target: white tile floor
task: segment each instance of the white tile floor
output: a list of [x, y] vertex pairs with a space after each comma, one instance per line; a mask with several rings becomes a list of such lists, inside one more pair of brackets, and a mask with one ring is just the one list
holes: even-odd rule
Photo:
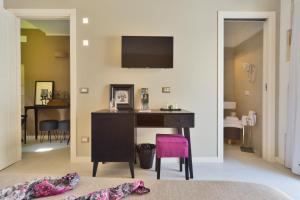
[[54, 150], [63, 149], [69, 147], [67, 144], [67, 140], [63, 140], [63, 141], [53, 139], [51, 143], [46, 139], [41, 143], [39, 140], [34, 140], [34, 136], [30, 136], [28, 137], [27, 138], [27, 143], [22, 145], [22, 152], [27, 153], [42, 152]]
[[[253, 154], [245, 153], [240, 152], [238, 147], [234, 146], [225, 146], [225, 160], [223, 164], [204, 164], [194, 163], [194, 180], [219, 180], [234, 181], [251, 182], [265, 184], [279, 189], [286, 193], [295, 199], [300, 199], [300, 176], [293, 175], [290, 171], [278, 164], [270, 163], [264, 161]], [[92, 167], [91, 163], [69, 163], [69, 148], [66, 148], [40, 153], [23, 153], [23, 160], [1, 171], [0, 173], [14, 173], [12, 174], [24, 173], [50, 175], [62, 175], [69, 172], [76, 171], [82, 176], [91, 176], [91, 171]], [[97, 176], [107, 177], [129, 178], [130, 174], [128, 164], [124, 163], [108, 163], [104, 165], [100, 164], [99, 165]], [[178, 173], [178, 164], [173, 163], [162, 163], [162, 170], [161, 179], [180, 179], [184, 180], [184, 173]], [[154, 170], [144, 170], [136, 166], [135, 171], [136, 178], [143, 179], [156, 179], [156, 174]]]

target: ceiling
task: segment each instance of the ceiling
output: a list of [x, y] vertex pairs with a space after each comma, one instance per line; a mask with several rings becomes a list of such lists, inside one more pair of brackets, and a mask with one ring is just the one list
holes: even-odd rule
[[70, 35], [70, 29], [69, 20], [22, 20], [21, 23], [21, 28], [24, 29], [38, 29], [45, 33], [48, 36], [66, 36]]
[[224, 35], [225, 33], [224, 40], [225, 39], [224, 43], [225, 47], [235, 47], [253, 36], [262, 30], [263, 30], [263, 26], [264, 22], [255, 21], [257, 22], [249, 21], [227, 21], [229, 22], [225, 22]]

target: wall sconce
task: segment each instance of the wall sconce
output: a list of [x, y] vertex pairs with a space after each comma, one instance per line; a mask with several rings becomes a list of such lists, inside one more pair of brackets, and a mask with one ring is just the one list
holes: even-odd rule
[[88, 17], [84, 17], [83, 19], [82, 17], [82, 23], [84, 24], [88, 24], [89, 22], [89, 18]]
[[83, 40], [83, 46], [89, 46], [89, 40]]

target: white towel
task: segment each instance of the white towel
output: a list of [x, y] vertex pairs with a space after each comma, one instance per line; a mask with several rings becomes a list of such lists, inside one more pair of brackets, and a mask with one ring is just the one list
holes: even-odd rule
[[241, 121], [239, 120], [235, 121], [237, 120], [229, 120], [225, 119], [224, 122], [224, 128], [228, 127], [233, 128], [237, 128], [242, 129], [243, 127], [243, 125]]
[[242, 116], [242, 122], [243, 126], [247, 126], [248, 124], [247, 120], [248, 122], [248, 116], [244, 116], [246, 115]]
[[250, 109], [248, 116], [248, 125], [251, 126], [255, 126], [256, 122], [256, 112], [255, 111], [251, 111]]
[[224, 119], [228, 120], [233, 121], [239, 121], [239, 118], [237, 117], [228, 116]]

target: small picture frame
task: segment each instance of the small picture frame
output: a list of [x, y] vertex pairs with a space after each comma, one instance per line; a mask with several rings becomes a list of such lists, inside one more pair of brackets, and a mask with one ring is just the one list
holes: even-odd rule
[[117, 106], [117, 109], [120, 110], [134, 110], [134, 85], [132, 84], [111, 84], [110, 87], [110, 102], [113, 100]]
[[54, 81], [36, 81], [35, 84], [35, 102], [34, 100], [35, 105], [46, 106], [51, 99], [53, 98], [54, 88]]

